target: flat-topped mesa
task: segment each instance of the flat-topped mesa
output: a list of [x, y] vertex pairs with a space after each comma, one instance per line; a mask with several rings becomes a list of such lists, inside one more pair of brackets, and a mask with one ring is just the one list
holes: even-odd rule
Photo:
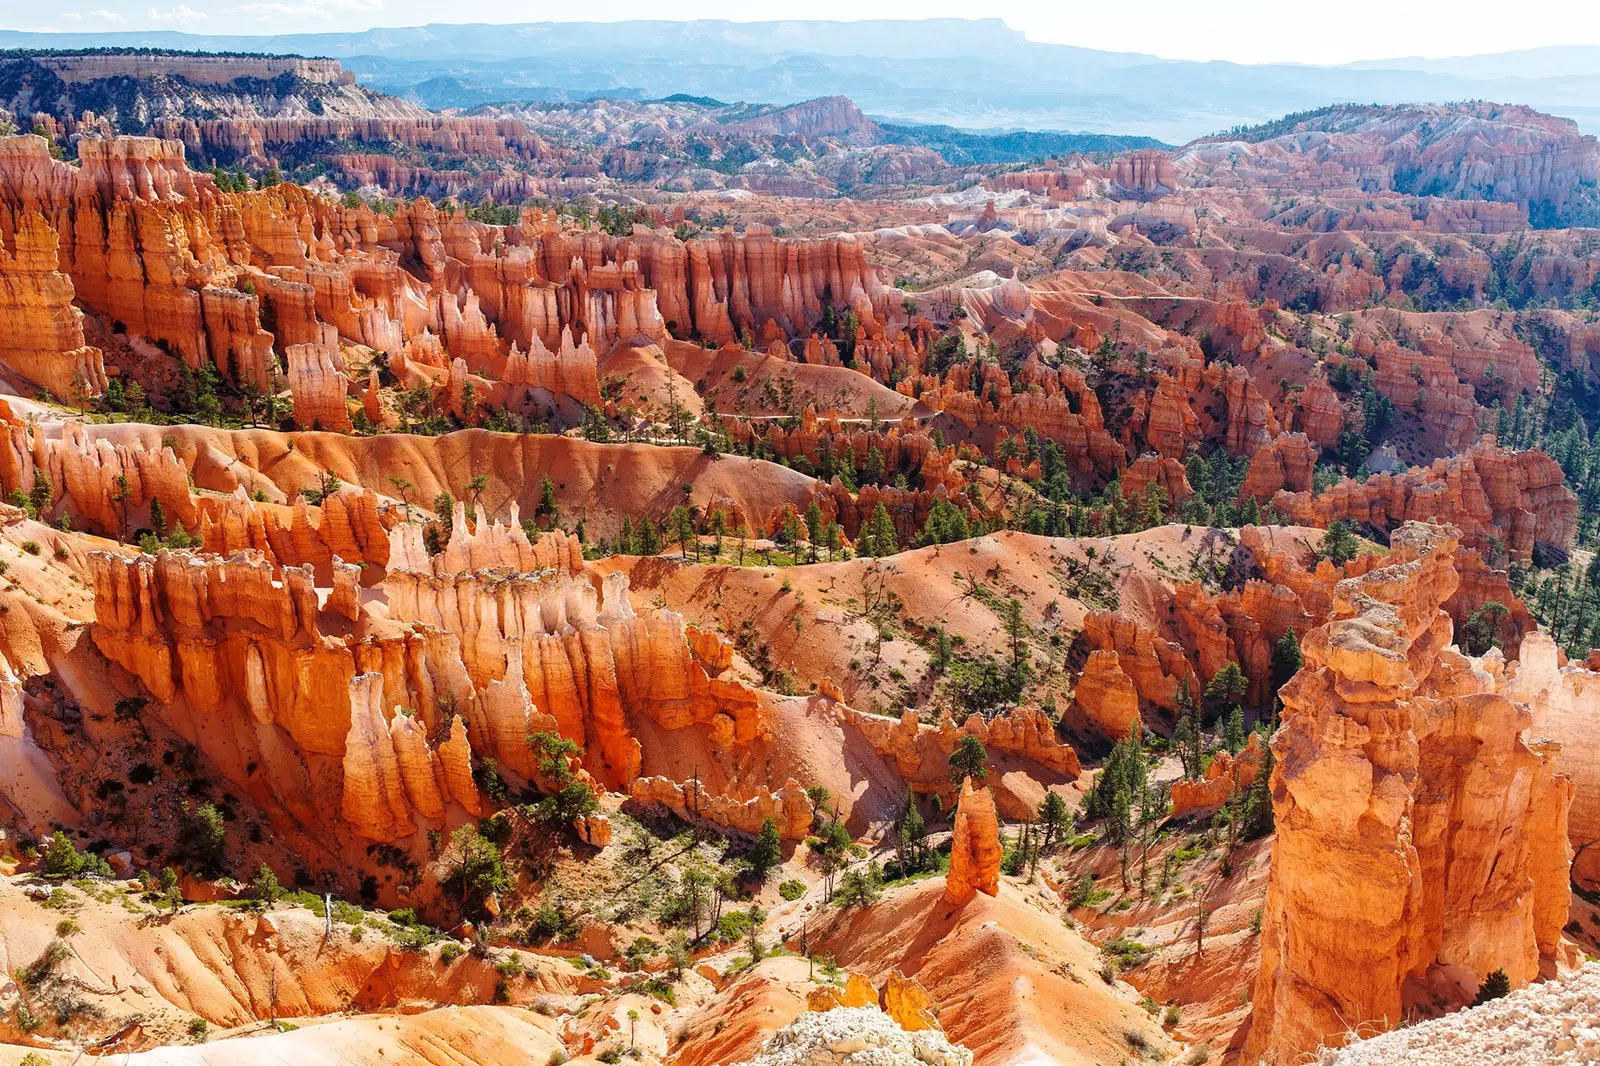
[[1427, 985], [1434, 966], [1468, 972], [1471, 987], [1502, 968], [1516, 987], [1529, 981], [1558, 946], [1569, 891], [1567, 815], [1572, 782], [1555, 768], [1553, 745], [1528, 742], [1529, 708], [1501, 691], [1495, 671], [1451, 648], [1452, 624], [1442, 605], [1456, 592], [1457, 531], [1410, 522], [1393, 533], [1388, 560], [1334, 586], [1330, 620], [1303, 638], [1304, 668], [1282, 689], [1283, 723], [1272, 742], [1276, 765], [1272, 780], [1276, 832], [1261, 941], [1262, 956], [1244, 1059], [1286, 1064], [1357, 1031], [1400, 1024], [1407, 982]]
[[290, 56], [246, 55], [212, 56], [187, 53], [160, 54], [103, 52], [91, 54], [67, 55], [40, 54], [31, 58], [69, 84], [116, 77], [144, 79], [154, 76], [178, 77], [191, 84], [213, 86], [226, 86], [240, 79], [274, 80], [286, 74], [298, 81], [314, 84], [355, 85], [355, 75], [333, 59]]
[[1429, 467], [1411, 469], [1399, 474], [1377, 474], [1360, 483], [1347, 478], [1321, 493], [1280, 491], [1272, 501], [1290, 523], [1327, 527], [1335, 518], [1385, 528], [1392, 520], [1446, 522], [1462, 530], [1463, 542], [1488, 557], [1493, 537], [1516, 561], [1529, 562], [1535, 545], [1542, 544], [1565, 550], [1571, 547], [1577, 535], [1578, 500], [1564, 482], [1563, 471], [1553, 459], [1539, 451], [1512, 452], [1498, 447], [1492, 437], [1482, 440], [1463, 455], [1438, 459]]

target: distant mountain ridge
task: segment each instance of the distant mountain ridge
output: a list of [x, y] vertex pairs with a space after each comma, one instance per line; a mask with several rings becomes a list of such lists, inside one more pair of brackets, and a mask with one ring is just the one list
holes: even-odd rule
[[780, 105], [842, 94], [889, 123], [946, 125], [959, 130], [1075, 131], [1145, 136], [1172, 143], [1350, 100], [1378, 104], [1493, 99], [1525, 104], [1577, 121], [1588, 132], [1600, 131], [1600, 48], [1565, 47], [1443, 60], [1397, 59], [1330, 67], [1283, 64], [1202, 63], [1036, 42], [998, 19], [831, 22], [638, 21], [610, 23], [438, 24], [357, 32], [242, 36], [159, 31], [53, 34], [0, 31], [0, 48], [150, 47], [334, 57], [357, 75], [361, 84], [433, 108], [471, 108], [493, 103], [565, 101], [609, 97], [647, 101], [677, 94]]

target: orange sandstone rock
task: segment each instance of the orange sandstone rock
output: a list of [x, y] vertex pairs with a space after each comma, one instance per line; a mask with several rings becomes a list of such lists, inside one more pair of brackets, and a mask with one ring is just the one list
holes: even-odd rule
[[944, 897], [948, 902], [958, 905], [967, 904], [979, 891], [992, 896], [998, 893], [1002, 849], [999, 838], [998, 822], [992, 795], [987, 788], [973, 789], [971, 778], [963, 781], [954, 822], [951, 856]]
[[1477, 980], [1503, 968], [1515, 987], [1537, 976], [1541, 954], [1554, 948], [1565, 913], [1568, 859], [1564, 842], [1571, 782], [1552, 766], [1552, 753], [1525, 742], [1531, 712], [1498, 690], [1492, 675], [1449, 647], [1453, 626], [1441, 606], [1455, 590], [1455, 531], [1409, 523], [1394, 533], [1387, 563], [1336, 585], [1331, 620], [1304, 638], [1305, 667], [1283, 690], [1283, 724], [1272, 743], [1277, 759], [1272, 783], [1277, 830], [1261, 940], [1261, 961], [1244, 1058], [1287, 1063], [1321, 1045], [1340, 1043], [1356, 1026], [1392, 1027], [1402, 1016], [1402, 989], [1437, 965], [1461, 967]]
[[1117, 651], [1097, 650], [1091, 653], [1077, 684], [1075, 692], [1076, 703], [1088, 719], [1108, 737], [1118, 741], [1141, 729], [1138, 694], [1132, 681], [1121, 669]]

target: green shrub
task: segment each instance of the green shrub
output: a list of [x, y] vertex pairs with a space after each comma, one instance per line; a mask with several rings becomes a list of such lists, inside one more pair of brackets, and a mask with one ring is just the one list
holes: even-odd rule
[[1480, 988], [1474, 1001], [1475, 1006], [1484, 1004], [1509, 994], [1511, 990], [1509, 978], [1504, 969], [1497, 969], [1487, 975]]
[[785, 901], [794, 901], [804, 896], [807, 890], [805, 884], [798, 880], [790, 879], [782, 882], [779, 886], [779, 894]]

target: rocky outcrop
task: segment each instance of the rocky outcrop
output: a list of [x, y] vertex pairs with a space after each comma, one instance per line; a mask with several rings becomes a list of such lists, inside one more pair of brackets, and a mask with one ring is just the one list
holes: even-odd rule
[[1193, 143], [1177, 156], [1176, 169], [1185, 180], [1217, 185], [1296, 189], [1341, 187], [1368, 193], [1384, 190], [1476, 200], [1509, 201], [1548, 220], [1558, 219], [1600, 176], [1600, 154], [1593, 137], [1583, 135], [1574, 122], [1534, 112], [1531, 108], [1476, 102], [1445, 105], [1337, 106], [1310, 112], [1289, 128], [1260, 142], [1230, 141], [1227, 134]]
[[1282, 691], [1283, 723], [1272, 743], [1277, 762], [1272, 785], [1277, 830], [1262, 933], [1262, 956], [1244, 1057], [1286, 1063], [1361, 1026], [1392, 1027], [1402, 1020], [1402, 989], [1408, 980], [1425, 981], [1435, 965], [1458, 967], [1478, 980], [1501, 968], [1518, 987], [1537, 975], [1541, 956], [1554, 951], [1565, 914], [1567, 813], [1572, 782], [1554, 768], [1553, 751], [1525, 739], [1532, 720], [1527, 704], [1513, 702], [1484, 667], [1449, 648], [1453, 626], [1441, 606], [1455, 590], [1456, 533], [1444, 528], [1410, 523], [1395, 532], [1386, 564], [1335, 585], [1331, 620], [1301, 641], [1306, 665]]
[[1110, 739], [1119, 740], [1142, 731], [1139, 713], [1139, 695], [1132, 681], [1120, 666], [1118, 651], [1097, 650], [1092, 652], [1078, 680], [1075, 691], [1075, 703], [1090, 723]]
[[998, 892], [1002, 851], [993, 796], [987, 788], [974, 788], [970, 777], [963, 781], [955, 816], [949, 867], [944, 897], [950, 903], [960, 905], [968, 903], [979, 891], [992, 896]]
[[968, 1048], [951, 1044], [937, 1028], [908, 1032], [875, 1004], [806, 1011], [788, 1025], [778, 1030], [755, 1056], [741, 1066], [921, 1066], [971, 1066], [973, 1054]]
[[1265, 755], [1260, 733], [1252, 732], [1245, 747], [1235, 756], [1220, 750], [1211, 759], [1202, 778], [1195, 780], [1182, 779], [1173, 782], [1171, 789], [1172, 816], [1176, 818], [1220, 808], [1236, 793], [1252, 786], [1258, 779]]
[[1313, 486], [1313, 477], [1319, 453], [1318, 447], [1303, 432], [1279, 435], [1253, 453], [1240, 494], [1264, 501], [1269, 500], [1279, 491], [1296, 492], [1309, 492]]
[[1180, 684], [1190, 683], [1192, 693], [1200, 690], [1184, 645], [1164, 637], [1148, 626], [1115, 612], [1101, 611], [1086, 614], [1081, 633], [1091, 648], [1110, 652], [1116, 655], [1121, 672], [1132, 680], [1141, 701], [1168, 711], [1176, 711]]
[[601, 401], [596, 354], [586, 341], [581, 345], [574, 345], [569, 327], [562, 331], [560, 346], [553, 352], [546, 347], [537, 332], [530, 337], [530, 350], [525, 354], [519, 351], [514, 343], [508, 356], [502, 380], [509, 384], [519, 384], [570, 397], [586, 405], [598, 405]]
[[770, 819], [784, 840], [800, 840], [810, 834], [813, 820], [813, 805], [800, 784], [791, 778], [781, 790], [772, 793], [758, 792], [743, 799], [698, 788], [694, 782], [676, 782], [664, 777], [637, 777], [630, 783], [629, 792], [634, 802], [664, 807], [691, 823], [703, 820], [751, 835], [759, 834], [765, 821]]
[[1583, 664], [1562, 663], [1556, 643], [1544, 633], [1533, 632], [1522, 639], [1518, 662], [1507, 666], [1506, 695], [1529, 708], [1532, 720], [1528, 736], [1555, 741], [1559, 746], [1552, 755], [1556, 769], [1572, 780], [1573, 798], [1567, 827], [1573, 853], [1572, 874], [1575, 883], [1592, 891], [1600, 890], [1600, 761], [1593, 742], [1593, 728], [1600, 715], [1600, 674]]
[[[1081, 773], [1075, 749], [1058, 739], [1054, 723], [1039, 710], [1017, 707], [989, 720], [974, 712], [959, 724], [946, 712], [935, 726], [921, 721], [916, 711], [908, 708], [896, 719], [843, 706], [844, 722], [860, 733], [875, 753], [890, 761], [912, 791], [949, 800], [956, 798], [949, 774], [949, 758], [964, 736], [973, 735], [991, 752], [1011, 755], [1036, 765], [1033, 774], [1043, 782], [1055, 778], [1071, 782]], [[1023, 819], [1033, 815], [1039, 797], [1023, 797], [1001, 789], [992, 801], [1009, 817]]]
[[346, 404], [349, 383], [337, 358], [337, 348], [330, 344], [295, 344], [286, 349], [288, 365], [287, 380], [293, 401], [295, 422], [301, 428], [344, 432], [352, 427]]
[[107, 379], [100, 350], [85, 343], [82, 312], [73, 305], [75, 293], [71, 278], [59, 270], [58, 236], [37, 212], [28, 211], [20, 218], [6, 240], [9, 250], [0, 243], [0, 363], [27, 381], [41, 386], [63, 401], [80, 404], [104, 391]]
[[1464, 543], [1487, 556], [1493, 555], [1491, 539], [1518, 561], [1528, 562], [1537, 543], [1567, 550], [1576, 539], [1578, 502], [1563, 482], [1561, 467], [1540, 451], [1512, 452], [1497, 447], [1492, 438], [1473, 446], [1467, 453], [1399, 474], [1377, 474], [1360, 483], [1347, 478], [1321, 493], [1278, 492], [1272, 502], [1291, 523], [1326, 527], [1335, 518], [1385, 529], [1393, 522], [1408, 521], [1447, 523], [1461, 529]]

